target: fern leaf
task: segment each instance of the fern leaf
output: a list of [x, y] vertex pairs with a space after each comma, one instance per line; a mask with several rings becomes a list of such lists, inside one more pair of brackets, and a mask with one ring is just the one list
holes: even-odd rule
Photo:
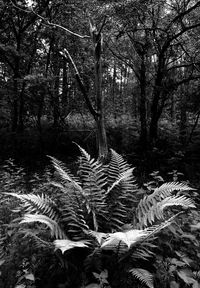
[[54, 248], [53, 244], [50, 242], [48, 242], [44, 240], [39, 237], [34, 233], [29, 230], [23, 230], [20, 232], [24, 234], [24, 238], [29, 238], [34, 242], [34, 246], [36, 249], [40, 249], [41, 248], [49, 250], [50, 249]]
[[51, 232], [51, 236], [56, 238], [57, 239], [67, 239], [67, 237], [64, 232], [58, 224], [57, 222], [48, 217], [44, 215], [36, 214], [25, 214], [20, 222], [20, 224], [27, 223], [25, 224], [37, 222], [44, 224], [50, 228]]
[[61, 240], [55, 240], [54, 243], [56, 249], [60, 249], [62, 251], [63, 255], [65, 251], [75, 248], [88, 248], [88, 246], [90, 243], [89, 241], [85, 240], [73, 241], [68, 239], [65, 239]]
[[57, 170], [58, 174], [61, 178], [63, 180], [72, 183], [75, 188], [79, 191], [82, 192], [82, 187], [81, 187], [79, 179], [73, 175], [72, 174], [69, 170], [64, 164], [64, 163], [51, 156], [48, 156], [51, 160], [55, 169]]
[[74, 239], [76, 238], [80, 238], [83, 233], [83, 230], [89, 230], [89, 228], [86, 222], [85, 217], [86, 212], [83, 210], [84, 206], [84, 199], [72, 191], [72, 193], [61, 193], [60, 198], [60, 203], [62, 203], [61, 215], [60, 222], [64, 228], [68, 236], [69, 234], [70, 238]]
[[86, 231], [88, 235], [90, 235], [95, 238], [100, 245], [102, 244], [104, 240], [108, 237], [108, 234], [101, 232], [99, 232], [91, 230], [87, 232], [88, 231]]
[[82, 148], [78, 146], [80, 150], [82, 156], [81, 161], [79, 172], [80, 170], [80, 176], [83, 181], [83, 187], [85, 198], [85, 202], [88, 213], [92, 216], [94, 227], [97, 231], [102, 222], [101, 220], [107, 213], [107, 209], [105, 199], [105, 194], [106, 194], [105, 190], [106, 180], [104, 171], [103, 164], [91, 158], [89, 154]]
[[112, 192], [112, 189], [118, 185], [123, 181], [125, 180], [129, 180], [132, 176], [132, 173], [134, 169], [135, 168], [131, 168], [125, 171], [121, 174], [118, 177], [115, 181], [111, 186], [111, 187], [108, 188], [107, 193], [108, 194], [111, 190]]
[[108, 173], [109, 177], [108, 182], [112, 183], [111, 184], [115, 182], [119, 176], [120, 175], [124, 172], [130, 169], [131, 168], [129, 164], [124, 160], [122, 156], [112, 149], [111, 150], [111, 159], [109, 164]]
[[148, 271], [144, 269], [138, 268], [134, 268], [129, 271], [132, 275], [133, 276], [138, 279], [141, 283], [146, 285], [146, 286], [150, 288], [154, 288], [153, 281], [153, 275]]
[[120, 242], [122, 242], [126, 244], [129, 249], [131, 246], [132, 245], [139, 241], [149, 234], [149, 232], [144, 230], [138, 230], [132, 229], [132, 230], [125, 232], [116, 232], [111, 234], [110, 233], [108, 237], [101, 246], [101, 248], [107, 247], [106, 248], [110, 247], [112, 249], [113, 246], [119, 245]]
[[30, 194], [24, 194], [10, 193], [6, 193], [4, 194], [9, 195], [17, 198], [22, 201], [23, 205], [24, 203], [24, 208], [26, 212], [30, 214], [33, 213], [38, 213], [43, 214], [49, 217], [53, 220], [57, 222], [59, 221], [60, 217], [61, 216], [58, 208], [54, 201], [50, 199], [47, 195], [42, 194], [40, 197], [40, 195]]
[[160, 186], [160, 187], [155, 189], [153, 193], [149, 195], [144, 197], [140, 201], [136, 210], [136, 217], [139, 221], [138, 225], [141, 229], [144, 225], [144, 227], [148, 225], [148, 223], [152, 224], [156, 219], [160, 219], [164, 218], [163, 211], [165, 207], [180, 206], [186, 208], [194, 208], [195, 206], [190, 199], [183, 196], [176, 196], [172, 195], [173, 190], [174, 191], [178, 191], [193, 190], [193, 189], [186, 185], [182, 183], [171, 182], [169, 183], [165, 183]]
[[196, 190], [183, 183], [173, 182], [168, 182], [170, 183], [165, 183], [160, 186], [161, 187], [156, 188], [152, 194], [150, 195], [149, 196], [150, 199], [153, 198], [151, 199], [155, 198], [160, 200], [166, 197], [170, 196], [173, 191], [185, 191]]
[[142, 243], [141, 247], [137, 247], [133, 252], [131, 250], [131, 257], [133, 260], [134, 261], [149, 260], [149, 258], [151, 258], [156, 254], [150, 250], [151, 249], [145, 247], [143, 243]]
[[108, 205], [109, 209], [109, 222], [111, 229], [117, 231], [126, 223], [128, 218], [129, 218], [136, 200], [135, 195], [136, 187], [134, 178], [132, 173], [133, 169], [123, 158], [123, 157], [113, 150], [111, 148], [111, 159], [107, 169], [108, 179], [108, 188], [106, 196], [107, 196], [106, 201]]

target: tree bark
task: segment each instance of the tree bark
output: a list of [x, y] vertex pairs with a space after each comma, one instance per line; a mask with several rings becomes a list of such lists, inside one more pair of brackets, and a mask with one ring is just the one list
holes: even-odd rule
[[55, 50], [53, 54], [54, 59], [53, 64], [55, 80], [54, 82], [53, 97], [53, 115], [54, 127], [58, 127], [59, 126], [60, 110], [59, 87], [60, 83], [59, 74], [60, 76], [60, 71], [59, 54]]
[[159, 103], [162, 93], [163, 88], [162, 85], [164, 74], [165, 59], [163, 54], [162, 53], [159, 55], [158, 64], [158, 68], [156, 74], [155, 85], [154, 83], [153, 99], [151, 109], [151, 119], [149, 131], [149, 139], [151, 143], [153, 143], [157, 140], [158, 134], [158, 121], [161, 115], [162, 110], [160, 106], [159, 108]]
[[147, 124], [146, 105], [146, 74], [145, 57], [144, 55], [145, 54], [141, 55], [141, 60], [140, 79], [140, 123], [141, 127], [140, 134], [140, 141], [143, 146], [146, 146], [147, 140]]
[[186, 89], [186, 85], [184, 84], [182, 84], [180, 88], [181, 99], [180, 108], [180, 140], [183, 145], [187, 144], [186, 143], [187, 137], [187, 93], [185, 89]]
[[12, 132], [16, 132], [17, 131], [18, 123], [18, 80], [16, 75], [15, 74], [13, 81], [14, 81], [13, 85], [14, 89], [14, 97], [13, 104], [12, 121]]
[[102, 48], [103, 38], [101, 31], [103, 27], [104, 23], [104, 21], [101, 27], [98, 32], [96, 27], [91, 21], [90, 23], [90, 27], [93, 40], [94, 52], [95, 63], [94, 67], [95, 75], [96, 100], [97, 112], [96, 123], [97, 133], [97, 137], [98, 153], [99, 159], [103, 161], [103, 162], [107, 160], [108, 155], [108, 151], [107, 138], [105, 126], [105, 106], [104, 108], [105, 102], [105, 98], [103, 93], [102, 92], [102, 61], [101, 57], [102, 53]]

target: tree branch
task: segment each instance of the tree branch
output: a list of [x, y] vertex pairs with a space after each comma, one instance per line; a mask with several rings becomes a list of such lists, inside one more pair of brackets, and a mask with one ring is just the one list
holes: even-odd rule
[[[61, 25], [54, 23], [50, 22], [50, 21], [34, 11], [32, 8], [29, 10], [22, 9], [22, 8], [16, 5], [11, 1], [12, 5], [16, 8], [24, 12], [28, 13], [32, 13], [36, 16], [35, 18], [37, 17], [43, 21], [46, 22], [47, 25], [61, 29], [70, 34], [80, 38], [82, 39], [86, 38], [90, 38], [90, 36], [86, 35], [81, 35], [70, 30], [66, 28]], [[44, 11], [43, 9], [42, 13]], [[49, 2], [48, 0], [47, 2]]]
[[76, 65], [69, 52], [66, 48], [65, 48], [63, 52], [60, 52], [60, 53], [64, 58], [68, 60], [69, 59], [75, 71], [75, 75], [81, 91], [83, 95], [87, 105], [90, 112], [96, 120], [98, 114], [95, 109], [94, 109], [86, 91], [80, 75]]
[[186, 15], [190, 13], [190, 12], [194, 10], [200, 6], [200, 2], [199, 0], [196, 4], [184, 11], [179, 14], [171, 21], [167, 27], [166, 31], [169, 30], [169, 29], [173, 23], [174, 23], [180, 19], [181, 19]]
[[161, 51], [162, 54], [167, 50], [170, 45], [172, 41], [176, 39], [183, 34], [188, 31], [195, 28], [200, 27], [200, 23], [195, 24], [190, 26], [185, 27], [183, 30], [178, 33], [167, 39], [162, 48]]

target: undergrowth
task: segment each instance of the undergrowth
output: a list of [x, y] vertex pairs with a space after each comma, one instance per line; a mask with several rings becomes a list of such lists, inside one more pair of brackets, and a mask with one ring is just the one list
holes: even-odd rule
[[[133, 174], [134, 170], [119, 154], [111, 150], [109, 163], [105, 165], [94, 159], [82, 148], [78, 146], [81, 156], [78, 161], [79, 167], [75, 175], [60, 161], [53, 157], [49, 157], [55, 169], [54, 178], [49, 168], [43, 176], [35, 175], [27, 181], [26, 176], [22, 168], [14, 167], [12, 160], [3, 167], [1, 175], [1, 206], [0, 210], [1, 222], [1, 258], [0, 263], [2, 287], [13, 287], [17, 288], [34, 287], [77, 287], [87, 288], [94, 287], [184, 287], [190, 285], [195, 288], [199, 283], [198, 279], [200, 268], [198, 262], [200, 254], [199, 247], [199, 214], [195, 208], [195, 199], [197, 192], [190, 188], [187, 183], [177, 183], [178, 172], [172, 172], [173, 182], [164, 183], [163, 179], [157, 171], [151, 175], [154, 179], [139, 189], [137, 185]], [[8, 272], [12, 271], [9, 279]]]

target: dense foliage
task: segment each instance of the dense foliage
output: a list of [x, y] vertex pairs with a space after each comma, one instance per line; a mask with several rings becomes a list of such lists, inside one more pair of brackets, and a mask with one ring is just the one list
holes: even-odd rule
[[[184, 179], [183, 172], [198, 192], [200, 180], [199, 124], [200, 110], [199, 102], [200, 56], [200, 0], [69, 0], [0, 0], [0, 162], [0, 200], [0, 287], [6, 288], [127, 287], [162, 287], [171, 288], [200, 287], [199, 214], [199, 194], [186, 182], [177, 182]], [[73, 160], [78, 151], [82, 154], [78, 161]], [[134, 171], [124, 158], [137, 167]], [[73, 141], [84, 147], [73, 145]], [[48, 166], [50, 158], [53, 167]], [[114, 151], [122, 152], [123, 157]], [[47, 159], [46, 155], [55, 155]]]
[[[62, 130], [69, 137], [75, 138], [73, 122], [81, 116], [82, 128], [75, 126], [86, 142], [90, 143], [92, 133], [97, 131], [97, 137], [101, 147], [107, 150], [107, 142], [105, 130], [116, 118], [118, 124], [122, 116], [128, 115], [131, 121], [129, 128], [136, 131], [145, 148], [147, 140], [154, 146], [160, 134], [163, 120], [170, 131], [174, 127], [180, 131], [176, 135], [184, 145], [191, 141], [198, 123], [199, 115], [199, 103], [198, 99], [199, 83], [199, 16], [200, 2], [188, 0], [172, 1], [159, 0], [153, 1], [97, 0], [77, 1], [46, 0], [42, 1], [0, 1], [1, 24], [0, 57], [0, 124], [3, 137], [2, 144], [7, 152], [13, 152], [14, 156], [18, 154], [14, 147], [22, 145], [26, 142], [29, 147], [30, 132], [34, 138], [33, 147], [37, 147], [37, 151], [45, 152], [52, 143], [52, 138], [59, 137]], [[96, 128], [91, 128], [87, 122], [88, 112], [96, 124]], [[13, 136], [16, 138], [15, 145], [10, 144]], [[103, 120], [109, 121], [107, 126]], [[108, 139], [109, 145], [113, 143]], [[83, 136], [88, 133], [87, 137]]]
[[[119, 154], [111, 150], [109, 163], [105, 164], [92, 158], [83, 148], [79, 147], [81, 154], [78, 171], [75, 177], [63, 163], [52, 157], [50, 158], [56, 171], [56, 181], [49, 181], [49, 171], [43, 178], [41, 187], [38, 183], [42, 179], [34, 177], [28, 194], [24, 182], [23, 171], [14, 167], [10, 160], [5, 168], [7, 174], [2, 175], [2, 188], [6, 193], [1, 194], [1, 216], [6, 210], [1, 231], [1, 261], [3, 285], [10, 287], [6, 274], [11, 268], [14, 276], [9, 280], [16, 287], [57, 287], [63, 282], [63, 287], [128, 287], [144, 285], [148, 287], [159, 287], [163, 281], [171, 287], [181, 287], [178, 285], [191, 284], [197, 288], [199, 271], [198, 256], [198, 235], [195, 231], [199, 228], [199, 214], [194, 210], [195, 206], [192, 197], [193, 193], [191, 188], [185, 183], [172, 182], [156, 185], [164, 180], [157, 173], [153, 174], [154, 180], [146, 184], [147, 190], [137, 188], [133, 174], [133, 170]], [[9, 170], [13, 171], [9, 179]], [[13, 197], [19, 201], [13, 203]], [[194, 249], [188, 250], [190, 244]], [[17, 219], [13, 213], [17, 213]]]

